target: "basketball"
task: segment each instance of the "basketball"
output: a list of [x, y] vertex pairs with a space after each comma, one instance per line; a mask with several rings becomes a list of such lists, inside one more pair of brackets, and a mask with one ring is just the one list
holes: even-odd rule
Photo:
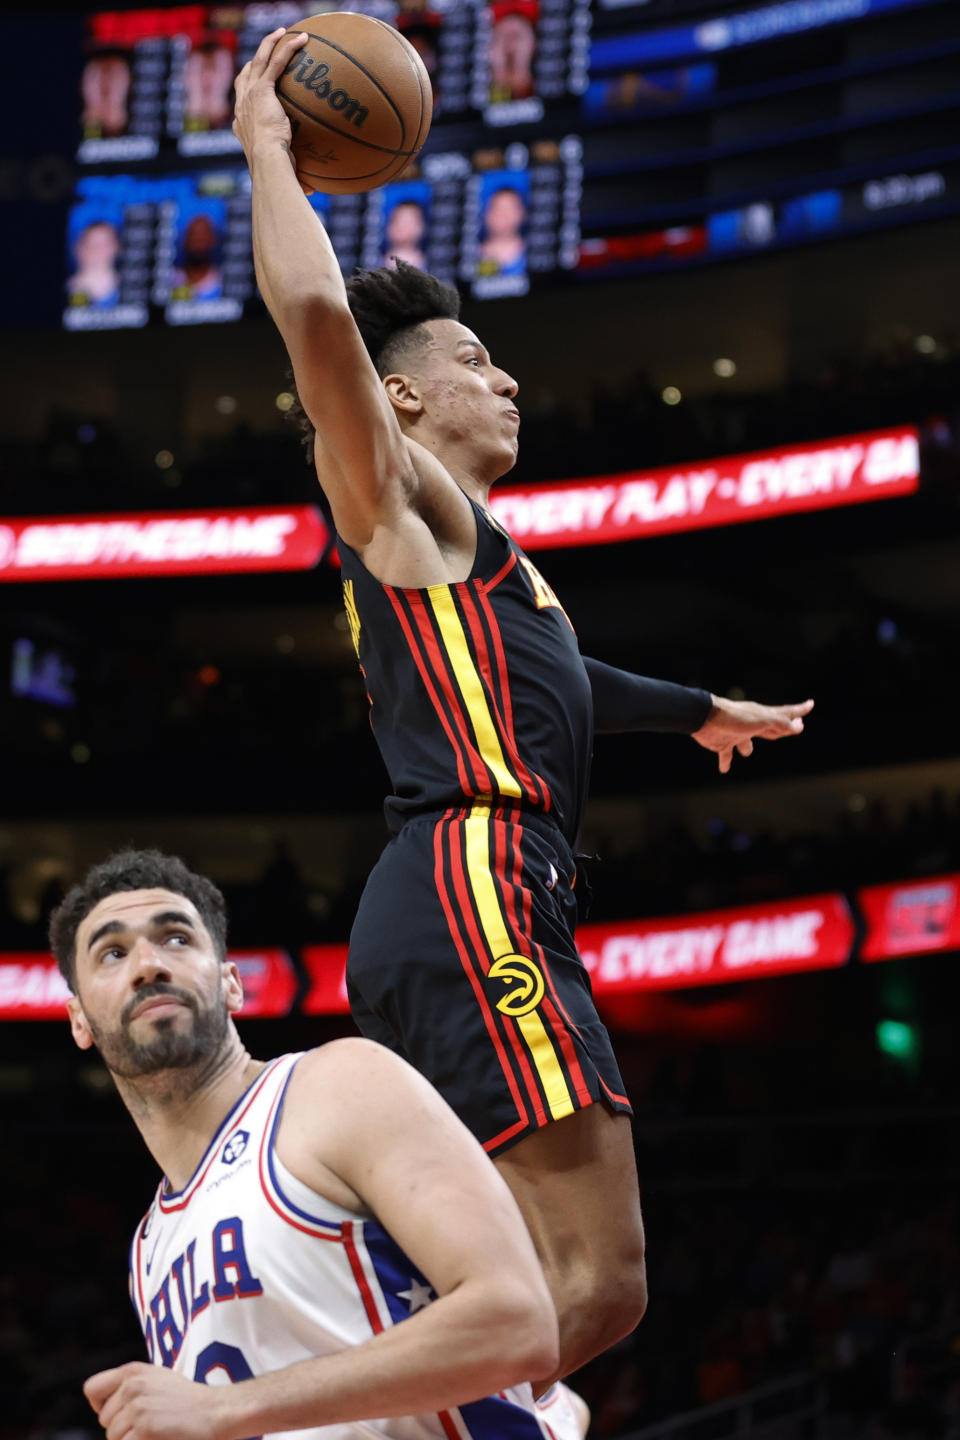
[[335, 12], [311, 16], [290, 27], [291, 31], [307, 32], [310, 40], [297, 51], [277, 83], [277, 95], [292, 124], [292, 147], [299, 178], [310, 188], [333, 195], [369, 191], [397, 178], [413, 160], [426, 140], [432, 117], [431, 81], [419, 56], [410, 43], [386, 23], [361, 14]]

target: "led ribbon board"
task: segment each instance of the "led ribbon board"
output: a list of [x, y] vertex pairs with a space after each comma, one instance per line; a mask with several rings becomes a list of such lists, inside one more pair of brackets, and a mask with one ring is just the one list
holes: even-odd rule
[[498, 487], [490, 498], [493, 515], [524, 549], [571, 547], [637, 539], [649, 535], [699, 529], [910, 494], [919, 488], [919, 452], [917, 432], [913, 427], [900, 427], [700, 462], [528, 487]]

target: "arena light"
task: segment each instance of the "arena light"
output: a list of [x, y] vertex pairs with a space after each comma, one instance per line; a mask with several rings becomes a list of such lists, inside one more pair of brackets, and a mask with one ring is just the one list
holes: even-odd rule
[[714, 360], [712, 368], [715, 374], [720, 378], [731, 378], [736, 374], [737, 368], [735, 361], [728, 357], [719, 357]]
[[894, 1019], [885, 1018], [878, 1021], [876, 1027], [876, 1043], [881, 1052], [903, 1063], [909, 1063], [917, 1059], [919, 1051], [918, 1035], [914, 1026]]

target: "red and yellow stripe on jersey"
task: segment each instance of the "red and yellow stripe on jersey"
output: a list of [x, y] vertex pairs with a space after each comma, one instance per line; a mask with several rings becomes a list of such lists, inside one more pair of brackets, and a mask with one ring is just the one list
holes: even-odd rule
[[[571, 1035], [573, 1028], [564, 1009], [543, 947], [531, 939], [531, 891], [523, 882], [522, 827], [512, 818], [494, 814], [489, 806], [480, 805], [445, 815], [434, 831], [435, 881], [450, 933], [464, 971], [470, 983], [517, 1108], [516, 1134], [558, 1119], [589, 1103], [591, 1097]], [[495, 1150], [511, 1137], [510, 1129], [485, 1141], [485, 1148]]]

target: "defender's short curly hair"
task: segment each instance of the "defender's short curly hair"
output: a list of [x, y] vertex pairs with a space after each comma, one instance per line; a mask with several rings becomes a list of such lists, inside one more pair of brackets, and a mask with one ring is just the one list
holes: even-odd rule
[[193, 903], [214, 943], [215, 948], [221, 959], [225, 958], [227, 925], [226, 908], [222, 893], [210, 880], [191, 871], [182, 859], [153, 850], [128, 849], [114, 854], [89, 870], [82, 882], [71, 889], [50, 916], [49, 925], [50, 946], [62, 973], [72, 991], [76, 991], [76, 937], [79, 926], [100, 901], [115, 894], [127, 891], [162, 888], [183, 896]]
[[[416, 348], [418, 328], [427, 321], [438, 319], [459, 319], [460, 297], [457, 289], [397, 257], [394, 268], [383, 267], [357, 271], [346, 283], [349, 306], [371, 360], [381, 378], [394, 371]], [[312, 453], [314, 430], [297, 397], [297, 403], [287, 414], [299, 425], [304, 443]]]

